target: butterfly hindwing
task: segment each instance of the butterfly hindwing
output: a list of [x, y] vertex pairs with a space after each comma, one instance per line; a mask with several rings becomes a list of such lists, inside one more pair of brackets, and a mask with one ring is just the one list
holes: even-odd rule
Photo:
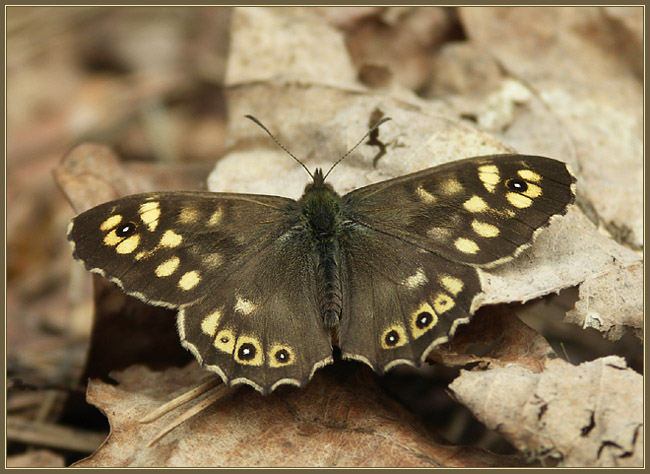
[[468, 266], [459, 266], [432, 253], [402, 242], [398, 238], [360, 228], [358, 233], [351, 230], [350, 240], [355, 242], [345, 246], [341, 268], [343, 285], [348, 291], [344, 293], [340, 337], [342, 356], [363, 361], [381, 373], [398, 364], [416, 365], [422, 362], [431, 349], [448, 341], [459, 324], [468, 323], [473, 299], [480, 291], [480, 284], [476, 269]]
[[316, 299], [315, 266], [313, 255], [297, 235], [295, 241], [290, 235], [266, 248], [253, 257], [247, 265], [241, 266], [231, 276], [216, 283], [211, 290], [209, 301], [213, 306], [198, 304], [184, 309], [179, 313], [178, 324], [183, 345], [192, 351], [205, 367], [215, 371], [231, 383], [248, 383], [264, 394], [281, 384], [305, 385], [316, 369], [332, 361], [332, 348], [329, 333], [323, 325]]

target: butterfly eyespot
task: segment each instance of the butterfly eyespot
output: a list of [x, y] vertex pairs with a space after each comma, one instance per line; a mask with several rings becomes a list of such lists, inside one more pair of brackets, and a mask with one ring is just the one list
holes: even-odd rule
[[131, 235], [135, 232], [136, 228], [136, 224], [132, 222], [128, 222], [122, 225], [121, 225], [116, 228], [115, 233], [118, 237], [127, 237]]
[[433, 320], [433, 315], [428, 312], [424, 311], [420, 313], [419, 313], [416, 320], [416, 325], [419, 329], [423, 329], [428, 327], [431, 323]]
[[391, 330], [385, 335], [384, 340], [386, 346], [392, 347], [397, 345], [400, 341], [400, 337], [399, 333], [395, 330]]
[[243, 361], [249, 361], [254, 359], [256, 355], [257, 350], [253, 344], [249, 343], [244, 343], [239, 347], [237, 355], [239, 359]]
[[220, 338], [220, 342], [224, 343], [224, 344], [228, 343], [230, 339], [227, 337], [225, 336]]
[[288, 363], [290, 360], [290, 356], [289, 352], [285, 349], [279, 349], [274, 355], [275, 358], [277, 362], [282, 363]]
[[525, 192], [528, 188], [528, 186], [527, 182], [521, 179], [517, 178], [513, 178], [506, 181], [506, 187], [512, 191], [516, 192], [521, 193]]

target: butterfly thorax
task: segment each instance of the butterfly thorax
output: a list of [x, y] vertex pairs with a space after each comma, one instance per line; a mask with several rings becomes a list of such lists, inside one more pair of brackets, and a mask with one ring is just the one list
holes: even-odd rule
[[313, 182], [306, 187], [303, 195], [298, 202], [303, 219], [304, 225], [309, 235], [312, 246], [318, 261], [316, 270], [317, 280], [317, 294], [319, 306], [324, 323], [328, 328], [337, 328], [341, 313], [341, 288], [339, 276], [339, 250], [338, 235], [341, 217], [340, 197], [329, 184], [325, 183], [322, 170], [316, 169]]

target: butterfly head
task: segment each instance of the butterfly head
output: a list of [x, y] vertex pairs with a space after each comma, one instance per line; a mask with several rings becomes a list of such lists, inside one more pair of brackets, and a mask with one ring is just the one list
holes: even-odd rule
[[325, 182], [325, 176], [321, 168], [316, 168], [312, 176], [313, 181], [306, 186], [304, 191], [303, 198], [308, 195], [324, 197], [329, 195], [338, 197], [338, 194], [336, 193], [331, 185]]

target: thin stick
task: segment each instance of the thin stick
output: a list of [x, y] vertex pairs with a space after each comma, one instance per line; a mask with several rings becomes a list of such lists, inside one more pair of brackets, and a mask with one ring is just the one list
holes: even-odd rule
[[139, 420], [140, 423], [149, 423], [156, 420], [177, 407], [194, 399], [223, 382], [217, 377], [211, 377], [209, 380], [193, 388], [179, 396], [165, 403]]
[[160, 439], [175, 428], [212, 404], [216, 401], [237, 390], [240, 387], [229, 387], [224, 385], [214, 388], [213, 393], [212, 393], [176, 418], [162, 429], [146, 444], [149, 448]]
[[354, 151], [366, 138], [382, 124], [390, 120], [390, 117], [384, 117], [375, 124], [351, 149], [335, 162], [324, 176], [323, 180], [325, 180], [330, 173], [334, 168], [337, 165]]

